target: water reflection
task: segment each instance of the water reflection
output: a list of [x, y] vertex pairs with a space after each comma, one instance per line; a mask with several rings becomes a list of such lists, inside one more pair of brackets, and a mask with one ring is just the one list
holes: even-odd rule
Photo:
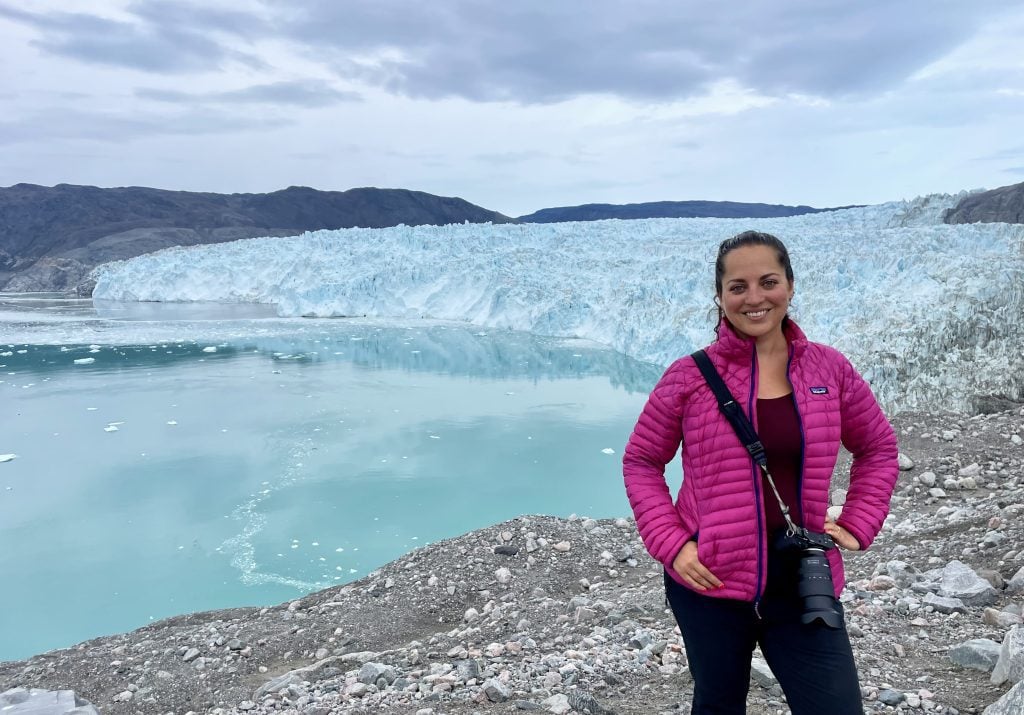
[[[638, 361], [594, 343], [508, 331], [484, 331], [474, 326], [454, 324], [397, 325], [338, 319], [237, 319], [237, 311], [267, 306], [224, 306], [181, 304], [132, 304], [126, 308], [102, 307], [110, 316], [123, 310], [118, 325], [130, 324], [127, 330], [110, 330], [110, 318], [96, 318], [87, 324], [59, 323], [60, 335], [75, 332], [75, 326], [91, 329], [96, 342], [83, 345], [80, 338], [60, 344], [41, 344], [54, 339], [53, 324], [24, 318], [54, 306], [63, 306], [77, 316], [81, 301], [39, 301], [35, 304], [18, 300], [20, 320], [0, 313], [2, 332], [16, 335], [23, 341], [0, 346], [0, 367], [18, 373], [44, 375], [67, 370], [85, 371], [153, 370], [196, 361], [228, 360], [243, 354], [256, 354], [270, 361], [309, 364], [338, 361], [376, 369], [393, 369], [477, 378], [526, 377], [534, 380], [606, 375], [613, 385], [631, 392], [648, 392], [662, 372], [662, 367]], [[132, 340], [161, 336], [156, 340]], [[13, 307], [10, 300], [0, 307]], [[197, 333], [211, 339], [194, 338]], [[144, 323], [142, 333], [135, 328]], [[143, 316], [160, 320], [153, 323]]]

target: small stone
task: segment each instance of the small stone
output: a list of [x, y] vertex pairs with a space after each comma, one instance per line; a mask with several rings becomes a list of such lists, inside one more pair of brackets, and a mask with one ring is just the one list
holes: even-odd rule
[[562, 693], [558, 693], [542, 701], [541, 704], [546, 710], [557, 715], [566, 715], [571, 709], [566, 695]]
[[556, 551], [564, 553], [570, 551], [571, 547], [570, 542], [566, 541], [561, 541], [554, 544], [552, 548]]
[[127, 702], [133, 699], [134, 693], [129, 690], [125, 690], [118, 694], [113, 697], [113, 702]]
[[506, 702], [511, 698], [512, 693], [510, 689], [506, 684], [495, 678], [492, 678], [484, 682], [482, 689], [486, 695], [488, 700], [495, 703]]
[[878, 694], [878, 701], [890, 706], [896, 706], [905, 700], [904, 693], [890, 689], [883, 689]]
[[943, 488], [937, 487], [933, 487], [928, 490], [929, 495], [934, 498], [946, 498], [947, 494]]
[[501, 567], [494, 572], [495, 577], [499, 584], [507, 584], [511, 581], [512, 577], [512, 573], [509, 569], [505, 567]]
[[930, 471], [927, 471], [919, 475], [920, 482], [927, 487], [933, 487], [936, 483], [937, 477], [935, 473]]
[[943, 614], [958, 613], [966, 613], [967, 609], [963, 601], [958, 598], [939, 596], [928, 592], [923, 599], [923, 605], [930, 606], [936, 611]]
[[183, 662], [190, 662], [196, 659], [200, 655], [200, 651], [196, 648], [193, 647], [188, 649], [183, 656]]
[[979, 476], [983, 470], [978, 463], [974, 463], [958, 470], [957, 475], [960, 477], [966, 477], [973, 478]]
[[901, 471], [907, 471], [912, 470], [915, 466], [914, 461], [908, 456], [902, 453], [898, 453], [898, 469]]
[[238, 703], [238, 709], [243, 711], [247, 711], [255, 709], [256, 705], [253, 701], [246, 700]]
[[991, 608], [985, 608], [982, 617], [982, 622], [987, 625], [1008, 629], [1023, 622], [1021, 616], [1016, 614]]
[[897, 582], [893, 577], [886, 575], [879, 575], [872, 578], [867, 587], [871, 591], [891, 590], [897, 587]]
[[778, 683], [767, 662], [760, 658], [754, 657], [751, 662], [751, 679], [764, 689], [769, 689]]

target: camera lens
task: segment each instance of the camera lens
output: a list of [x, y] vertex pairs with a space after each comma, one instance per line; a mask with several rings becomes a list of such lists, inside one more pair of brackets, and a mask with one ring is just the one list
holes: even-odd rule
[[803, 550], [799, 566], [798, 591], [803, 604], [802, 623], [807, 624], [820, 620], [828, 627], [836, 629], [842, 627], [843, 619], [835, 598], [830, 566], [822, 548], [808, 548]]

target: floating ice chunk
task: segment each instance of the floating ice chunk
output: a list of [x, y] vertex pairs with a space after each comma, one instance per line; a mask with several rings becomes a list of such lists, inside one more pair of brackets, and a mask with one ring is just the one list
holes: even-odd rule
[[215, 346], [207, 346], [202, 349], [202, 352], [207, 353], [216, 353], [217, 351], [217, 347]]
[[310, 545], [314, 546], [318, 546], [320, 545], [319, 542], [315, 541], [310, 543], [312, 544]]
[[441, 437], [437, 435], [430, 435], [429, 437], [432, 439], [441, 439]]
[[17, 455], [12, 453], [10, 454], [0, 454], [0, 463], [7, 462], [11, 461], [17, 457]]
[[342, 547], [340, 547], [335, 550], [335, 551], [339, 553], [344, 552], [345, 549]]
[[96, 407], [87, 407], [86, 410], [89, 411], [95, 411], [99, 409]]
[[95, 358], [81, 358], [73, 360], [74, 364], [80, 365], [91, 364], [95, 362]]
[[109, 425], [105, 427], [104, 426], [104, 431], [107, 432], [115, 432], [119, 430], [118, 426], [113, 425]]
[[175, 420], [168, 420], [166, 424], [171, 425], [176, 425], [179, 423]]
[[125, 421], [115, 421], [111, 422], [108, 422], [108, 425], [116, 426], [123, 425]]
[[610, 448], [606, 448], [602, 450], [602, 453], [610, 455], [615, 453], [614, 449]]

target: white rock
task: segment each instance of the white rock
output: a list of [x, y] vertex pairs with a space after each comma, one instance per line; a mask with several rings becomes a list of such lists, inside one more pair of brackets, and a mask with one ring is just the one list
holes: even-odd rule
[[1020, 715], [1024, 710], [1024, 681], [1020, 681], [998, 700], [983, 711], [983, 715]]
[[548, 698], [542, 701], [541, 704], [547, 711], [559, 715], [566, 715], [571, 709], [566, 694], [559, 693]]
[[552, 548], [556, 551], [564, 553], [570, 551], [572, 545], [567, 541], [561, 541], [554, 544]]
[[900, 471], [905, 471], [912, 470], [915, 465], [914, 461], [908, 456], [902, 453], [898, 453], [898, 467]]
[[973, 463], [958, 470], [958, 477], [976, 477], [980, 475], [982, 470], [979, 464]]
[[501, 567], [494, 572], [495, 577], [500, 584], [507, 584], [511, 581], [512, 577], [511, 571], [506, 567]]
[[1000, 651], [999, 658], [992, 672], [991, 682], [996, 685], [1000, 685], [1006, 682], [1018, 683], [1024, 680], [1024, 626], [1013, 626], [1004, 637]]

